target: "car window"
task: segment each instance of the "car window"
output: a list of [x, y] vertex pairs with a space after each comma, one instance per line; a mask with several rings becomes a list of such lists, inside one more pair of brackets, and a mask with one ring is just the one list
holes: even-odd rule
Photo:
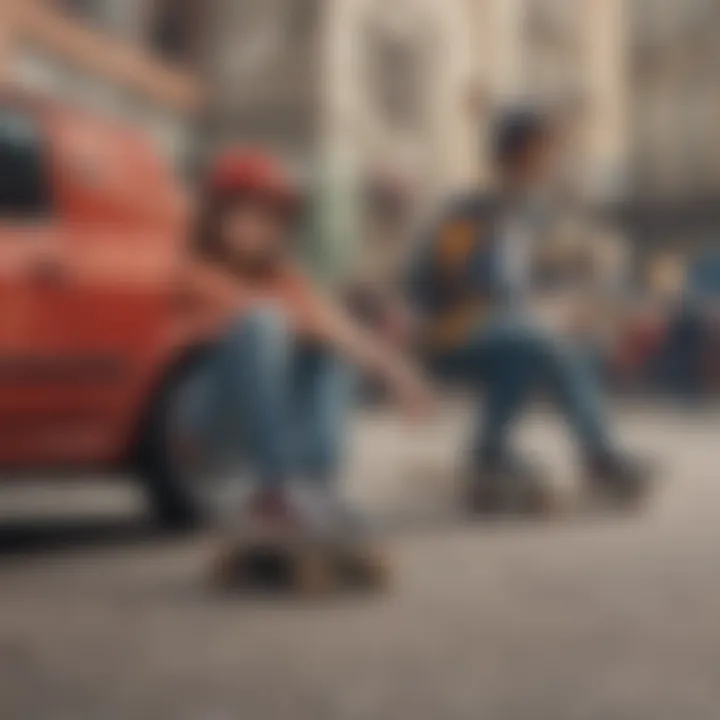
[[23, 219], [43, 216], [48, 214], [51, 204], [50, 192], [45, 155], [45, 143], [39, 123], [32, 115], [19, 109], [0, 107], [0, 219]]

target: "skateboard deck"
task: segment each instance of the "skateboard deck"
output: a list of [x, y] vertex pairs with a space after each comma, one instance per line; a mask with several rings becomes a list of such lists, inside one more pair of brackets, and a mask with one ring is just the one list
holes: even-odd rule
[[383, 553], [368, 544], [356, 543], [334, 543], [307, 538], [299, 534], [252, 531], [247, 531], [225, 540], [213, 563], [211, 580], [215, 586], [227, 590], [264, 591], [288, 592], [304, 596], [320, 596], [347, 590], [372, 590], [384, 588], [389, 583], [389, 572]]

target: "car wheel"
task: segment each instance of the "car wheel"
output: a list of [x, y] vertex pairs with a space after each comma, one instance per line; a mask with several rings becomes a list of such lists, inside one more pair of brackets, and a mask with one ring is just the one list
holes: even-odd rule
[[208, 380], [203, 363], [197, 363], [169, 381], [154, 406], [145, 436], [141, 464], [141, 470], [150, 503], [156, 517], [163, 526], [170, 529], [188, 529], [207, 524], [215, 524], [239, 505], [247, 488], [240, 459], [236, 458], [220, 463], [217, 458], [213, 458], [198, 432], [197, 423], [203, 403], [207, 401]]

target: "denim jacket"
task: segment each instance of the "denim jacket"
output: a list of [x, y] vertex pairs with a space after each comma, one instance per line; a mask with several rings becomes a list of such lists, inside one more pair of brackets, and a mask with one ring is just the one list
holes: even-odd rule
[[510, 302], [513, 289], [508, 286], [502, 270], [499, 224], [501, 205], [495, 198], [475, 194], [460, 199], [454, 202], [418, 246], [412, 259], [408, 285], [411, 301], [422, 320], [424, 345], [429, 349], [446, 349], [460, 343], [495, 310]]

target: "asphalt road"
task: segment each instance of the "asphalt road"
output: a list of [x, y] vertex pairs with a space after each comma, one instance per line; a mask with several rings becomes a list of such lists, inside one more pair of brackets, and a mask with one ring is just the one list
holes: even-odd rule
[[[143, 518], [137, 496], [123, 486], [11, 489], [0, 491], [0, 715], [3, 720], [313, 720], [332, 719], [405, 720], [717, 720], [720, 714], [720, 413], [706, 412], [692, 419], [658, 408], [628, 411], [621, 420], [626, 441], [657, 455], [665, 471], [655, 501], [638, 517], [570, 517], [552, 522], [503, 522], [480, 526], [467, 525], [453, 510], [453, 471], [463, 414], [453, 409], [431, 427], [407, 429], [383, 415], [360, 422], [350, 483], [352, 493], [390, 529], [389, 547], [396, 569], [395, 587], [385, 595], [331, 599], [320, 602], [220, 596], [203, 582], [214, 541], [209, 537], [173, 541], [156, 536]], [[556, 469], [559, 483], [571, 482], [571, 456], [558, 428], [539, 413], [524, 431], [523, 441]]]

